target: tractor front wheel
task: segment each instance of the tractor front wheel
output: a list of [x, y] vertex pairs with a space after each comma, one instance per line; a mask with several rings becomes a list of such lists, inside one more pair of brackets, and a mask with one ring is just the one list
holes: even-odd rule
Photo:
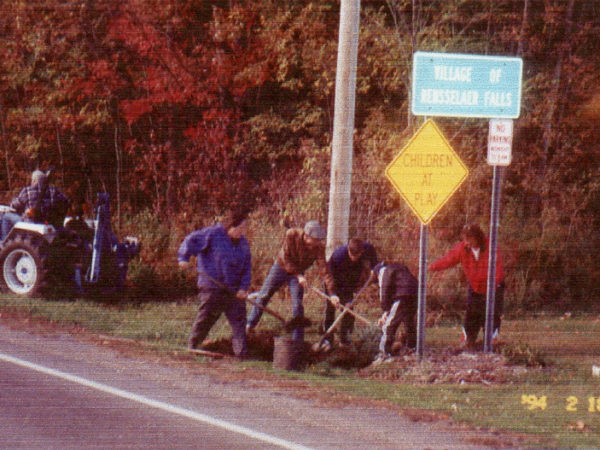
[[31, 236], [21, 236], [17, 235], [12, 239], [7, 241], [0, 252], [0, 266], [1, 272], [0, 283], [3, 289], [18, 295], [27, 296], [35, 296], [39, 294], [44, 285], [47, 272], [44, 264], [47, 254], [47, 244]]

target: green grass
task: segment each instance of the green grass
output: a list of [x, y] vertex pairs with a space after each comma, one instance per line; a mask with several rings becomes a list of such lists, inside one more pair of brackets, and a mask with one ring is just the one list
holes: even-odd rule
[[[489, 386], [478, 384], [454, 385], [443, 384], [415, 385], [369, 380], [359, 377], [356, 370], [344, 370], [322, 364], [311, 365], [304, 372], [283, 372], [272, 368], [272, 363], [265, 361], [250, 361], [239, 365], [252, 367], [305, 381], [314, 385], [341, 392], [374, 399], [386, 399], [403, 408], [441, 412], [459, 422], [489, 429], [529, 435], [531, 446], [582, 448], [600, 447], [600, 378], [592, 377], [591, 368], [593, 364], [600, 365], [600, 319], [596, 316], [557, 317], [548, 315], [504, 321], [502, 339], [515, 348], [523, 348], [536, 358], [542, 357], [548, 366], [506, 384]], [[0, 296], [0, 311], [19, 311], [35, 318], [42, 318], [66, 325], [77, 325], [93, 332], [139, 341], [162, 350], [171, 350], [184, 347], [196, 312], [195, 301], [183, 302], [110, 305], [83, 300], [68, 302]], [[454, 347], [460, 336], [460, 325], [449, 323], [427, 329], [426, 347]], [[210, 338], [228, 338], [231, 330], [223, 316], [211, 331]], [[322, 302], [306, 301], [307, 315], [317, 321], [321, 316]], [[280, 332], [280, 323], [265, 314], [258, 328]], [[290, 302], [276, 298], [270, 306], [289, 317]], [[524, 396], [546, 397], [545, 408], [521, 402]], [[360, 311], [374, 320], [380, 312], [363, 307]], [[316, 341], [315, 326], [307, 335], [307, 340]]]

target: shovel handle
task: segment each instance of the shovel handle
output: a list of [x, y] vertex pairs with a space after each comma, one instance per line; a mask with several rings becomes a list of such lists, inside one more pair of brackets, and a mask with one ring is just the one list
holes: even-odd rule
[[[355, 312], [351, 309], [344, 305], [338, 303], [337, 307], [341, 309], [345, 312], [349, 313], [358, 319], [369, 325], [374, 325], [374, 323], [373, 323], [363, 316]], [[326, 294], [323, 292], [312, 286], [311, 285], [310, 289], [333, 304], [332, 300], [331, 302], [331, 297]]]
[[[322, 344], [324, 341], [331, 333], [346, 314], [348, 310], [343, 310], [338, 316], [331, 325], [325, 332], [320, 340], [319, 344]], [[371, 273], [366, 281], [354, 296], [352, 301], [345, 305], [349, 310], [360, 297], [360, 296], [370, 284], [373, 276], [371, 271]]]
[[[245, 296], [244, 300], [259, 308], [275, 317], [281, 321], [282, 323], [286, 324], [286, 321], [284, 317], [272, 310], [262, 305], [250, 298], [254, 294], [250, 294]], [[202, 274], [218, 287], [225, 290], [230, 294], [234, 296], [236, 295], [230, 288], [223, 283], [215, 279], [209, 275], [205, 272]]]
[[319, 344], [322, 344], [329, 336], [335, 328], [345, 315], [347, 311], [343, 310], [338, 316], [331, 325], [324, 333], [319, 342]]
[[258, 302], [254, 300], [253, 295], [254, 294], [252, 294], [245, 296], [245, 300], [251, 304], [268, 313], [278, 319], [284, 324], [288, 323], [287, 322], [285, 318], [278, 313], [271, 309], [258, 303]]
[[193, 349], [187, 348], [186, 351], [196, 354], [204, 356], [206, 356], [214, 358], [222, 358], [226, 357], [226, 355], [218, 352], [214, 352], [200, 349]]

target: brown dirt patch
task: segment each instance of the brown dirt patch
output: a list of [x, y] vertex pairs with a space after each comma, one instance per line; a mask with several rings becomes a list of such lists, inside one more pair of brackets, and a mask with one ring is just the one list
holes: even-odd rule
[[422, 358], [411, 352], [394, 357], [393, 361], [369, 366], [359, 371], [360, 376], [367, 378], [415, 384], [434, 384], [438, 383], [453, 384], [475, 383], [488, 385], [509, 383], [536, 369], [510, 364], [502, 354], [475, 352], [471, 353], [453, 349], [436, 349], [426, 351]]
[[[371, 363], [373, 355], [365, 352], [360, 342], [345, 348], [335, 347], [332, 351], [325, 353], [312, 351], [309, 343], [305, 343], [303, 363], [301, 369], [335, 367], [357, 371], [360, 377], [385, 381], [419, 384], [482, 384], [487, 385], [511, 383], [540, 368], [511, 363], [502, 353], [484, 353], [480, 351], [468, 352], [458, 348], [443, 348], [427, 349], [421, 359], [414, 352], [400, 346], [395, 349], [393, 361], [375, 365]], [[250, 335], [248, 340], [250, 360], [273, 361], [274, 341], [275, 333], [261, 330]], [[231, 340], [227, 339], [204, 341], [202, 349], [232, 355]]]

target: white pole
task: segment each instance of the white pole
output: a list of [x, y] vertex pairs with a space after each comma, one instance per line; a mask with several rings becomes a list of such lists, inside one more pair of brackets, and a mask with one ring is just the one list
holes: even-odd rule
[[331, 255], [336, 248], [346, 243], [348, 239], [353, 148], [353, 140], [355, 105], [356, 74], [360, 12], [360, 0], [342, 0], [341, 4], [335, 98], [334, 119], [332, 146], [328, 224], [327, 247], [327, 258]]

